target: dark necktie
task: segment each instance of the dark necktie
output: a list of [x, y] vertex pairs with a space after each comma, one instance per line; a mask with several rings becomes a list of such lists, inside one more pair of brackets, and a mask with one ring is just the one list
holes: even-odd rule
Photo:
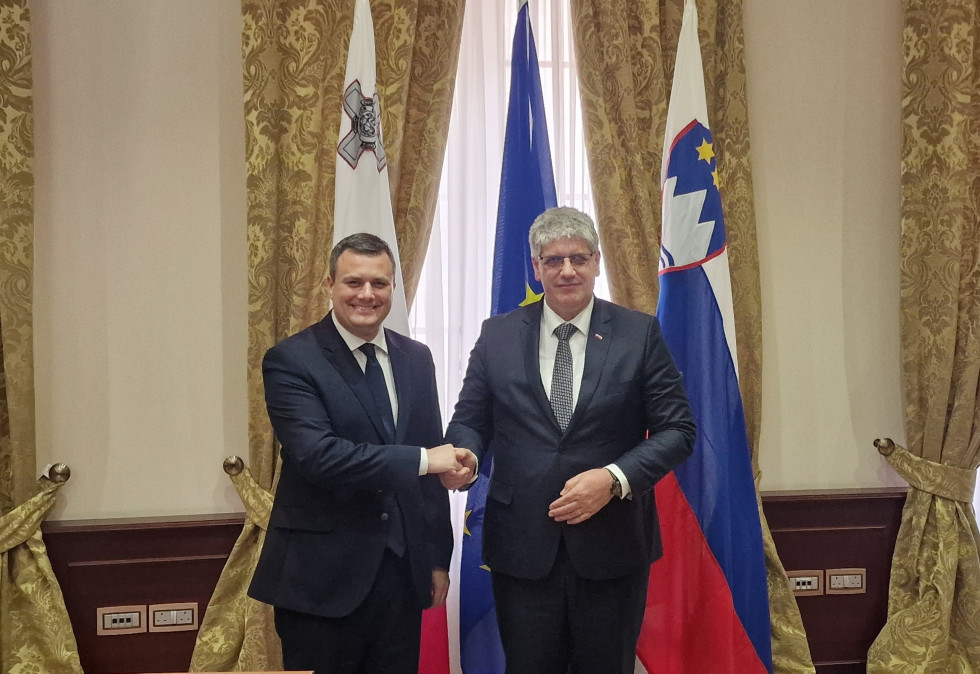
[[572, 415], [573, 407], [572, 403], [573, 393], [572, 381], [573, 375], [572, 357], [569, 344], [569, 340], [576, 330], [575, 324], [564, 323], [555, 328], [553, 334], [559, 339], [556, 353], [551, 386], [550, 401], [561, 430], [565, 431]]
[[[381, 414], [386, 437], [384, 441], [388, 443], [394, 442], [394, 424], [391, 404], [383, 371], [377, 358], [375, 345], [371, 343], [364, 343], [359, 348], [367, 358], [365, 370], [365, 379], [372, 396]], [[381, 516], [383, 520], [389, 521], [387, 541], [387, 547], [400, 557], [404, 555], [405, 545], [401, 512], [393, 492], [385, 490], [382, 494], [384, 512]]]
[[375, 345], [371, 343], [365, 343], [359, 347], [367, 359], [365, 370], [366, 382], [382, 418], [382, 422], [386, 435], [385, 442], [393, 442], [395, 435], [395, 427], [388, 390], [383, 371], [377, 358]]

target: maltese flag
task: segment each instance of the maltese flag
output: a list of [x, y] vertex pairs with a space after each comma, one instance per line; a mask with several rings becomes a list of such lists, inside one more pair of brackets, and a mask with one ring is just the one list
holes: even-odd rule
[[396, 277], [391, 310], [385, 321], [385, 327], [409, 336], [408, 314], [392, 209], [386, 158], [383, 142], [380, 107], [376, 83], [375, 35], [369, 0], [356, 0], [354, 19], [348, 55], [340, 118], [340, 127], [336, 161], [334, 228], [334, 245], [347, 236], [359, 232], [375, 234], [388, 244], [394, 256]]

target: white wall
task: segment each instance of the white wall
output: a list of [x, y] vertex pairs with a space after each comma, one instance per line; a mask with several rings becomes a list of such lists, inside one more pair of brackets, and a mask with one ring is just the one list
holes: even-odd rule
[[[247, 455], [246, 347], [247, 300], [240, 4], [238, 0], [76, 0], [32, 4], [35, 92], [36, 190], [35, 335], [39, 466], [58, 460], [71, 464], [74, 475], [62, 493], [54, 519], [193, 514], [242, 510], [220, 463], [227, 454]], [[840, 488], [901, 483], [870, 445], [877, 435], [903, 440], [899, 374], [898, 305], [901, 7], [890, 0], [745, 0], [746, 57], [762, 279], [764, 329], [763, 420], [761, 447], [762, 489]]]
[[242, 118], [241, 23], [239, 1], [159, 0], [78, 0], [32, 4], [36, 163], [36, 216], [35, 325], [38, 464], [63, 460], [74, 473], [61, 495], [54, 519], [185, 514], [241, 510], [241, 504], [220, 466], [224, 455], [248, 453], [245, 366], [247, 316], [245, 214], [244, 122]]
[[900, 203], [902, 8], [891, 0], [746, 0], [744, 17], [749, 112], [763, 299], [763, 419], [759, 451], [763, 490], [861, 487], [904, 484], [872, 447], [873, 439], [885, 435], [903, 443], [898, 326]]

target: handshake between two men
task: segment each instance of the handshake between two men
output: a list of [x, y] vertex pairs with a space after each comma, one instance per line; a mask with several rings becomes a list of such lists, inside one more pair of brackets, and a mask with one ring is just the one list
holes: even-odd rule
[[[548, 517], [556, 521], [574, 525], [587, 521], [607, 504], [616, 494], [612, 487], [620, 484], [608, 468], [594, 468], [575, 475], [566, 481], [558, 496], [548, 506]], [[442, 485], [449, 490], [461, 489], [472, 482], [478, 469], [478, 460], [470, 449], [454, 447], [451, 443], [427, 449], [428, 474], [439, 474]]]
[[478, 468], [477, 458], [473, 452], [468, 449], [455, 447], [449, 443], [426, 450], [428, 465], [427, 474], [439, 474], [442, 485], [449, 490], [460, 489], [470, 483], [475, 475]]
[[[697, 431], [678, 371], [654, 317], [595, 298], [593, 290], [600, 266], [598, 235], [589, 215], [561, 206], [537, 216], [528, 234], [532, 268], [544, 291], [544, 299], [487, 319], [475, 344], [451, 421], [443, 432], [433, 358], [427, 346], [381, 326], [391, 307], [397, 265], [389, 245], [372, 234], [358, 233], [339, 241], [331, 253], [327, 283], [333, 310], [323, 319], [269, 349], [262, 363], [267, 411], [282, 448], [281, 474], [263, 548], [248, 595], [273, 606], [285, 669], [333, 672], [341, 661], [360, 671], [418, 672], [422, 609], [445, 602], [454, 540], [446, 491], [470, 486], [491, 445], [496, 453], [496, 499], [488, 499], [481, 556], [491, 573], [497, 620], [508, 672], [527, 674], [582, 672], [633, 672], [651, 565], [661, 551], [652, 486], [691, 454]], [[418, 479], [421, 472], [439, 475], [440, 481]], [[392, 512], [401, 513], [400, 526], [393, 526]], [[519, 343], [526, 358], [514, 358]], [[575, 457], [561, 456], [571, 446]]]

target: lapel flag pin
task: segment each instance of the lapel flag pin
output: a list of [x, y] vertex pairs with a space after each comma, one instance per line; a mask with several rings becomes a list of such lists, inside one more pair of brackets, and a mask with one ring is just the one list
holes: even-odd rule
[[596, 339], [601, 341], [603, 338], [600, 334], [596, 333], [595, 332], [594, 336]]

